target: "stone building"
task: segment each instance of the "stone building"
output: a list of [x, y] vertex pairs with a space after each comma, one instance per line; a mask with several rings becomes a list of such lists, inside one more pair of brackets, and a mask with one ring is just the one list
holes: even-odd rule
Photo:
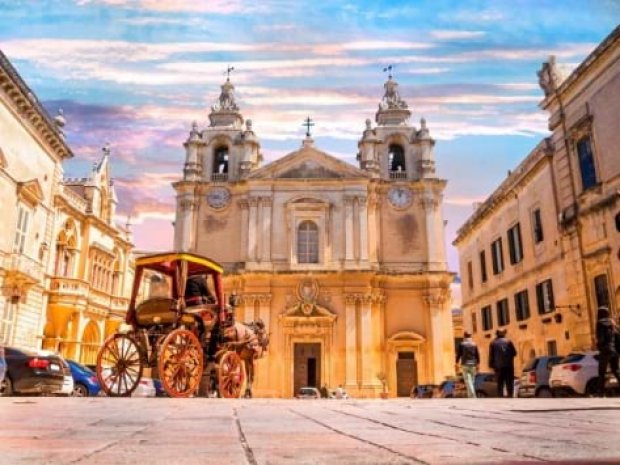
[[113, 334], [123, 320], [128, 306], [134, 274], [133, 244], [129, 230], [114, 224], [115, 209], [118, 202], [110, 172], [110, 150], [106, 147], [99, 162], [95, 163], [89, 176], [82, 178], [71, 178], [63, 180], [55, 200], [55, 239], [53, 243], [49, 297], [43, 347], [60, 353], [65, 357], [90, 364], [95, 364], [98, 350], [106, 336]]
[[390, 77], [376, 115], [375, 127], [368, 119], [359, 143], [358, 166], [350, 165], [319, 149], [308, 132], [299, 149], [263, 167], [259, 140], [253, 131], [250, 119], [245, 121], [235, 100], [233, 83], [225, 81], [218, 102], [211, 108], [209, 126], [200, 131], [195, 123], [185, 144], [186, 158], [182, 179], [173, 184], [177, 194], [175, 248], [208, 256], [226, 267], [225, 289], [243, 296], [236, 318], [247, 321], [262, 318], [269, 329], [271, 340], [268, 356], [259, 362], [255, 393], [265, 396], [293, 396], [301, 386], [343, 386], [354, 396], [377, 397], [382, 390], [382, 379], [391, 396], [409, 395], [411, 386], [418, 383], [438, 382], [454, 372], [454, 351], [449, 289], [454, 275], [447, 270], [441, 196], [447, 182], [436, 177], [433, 156], [434, 142], [423, 118], [419, 130], [408, 123], [411, 112], [398, 93], [398, 84]]
[[[593, 347], [596, 310], [601, 305], [608, 306], [616, 316], [620, 299], [620, 135], [618, 129], [618, 109], [620, 105], [620, 28], [616, 28], [568, 77], [562, 78], [553, 57], [539, 71], [540, 84], [546, 95], [540, 106], [549, 112], [549, 128], [553, 134], [541, 142], [461, 227], [454, 242], [459, 251], [465, 325], [472, 329], [478, 343], [486, 347], [497, 328], [507, 328], [519, 352], [519, 368], [533, 355], [561, 353]], [[482, 350], [486, 365], [487, 350]]]
[[0, 224], [0, 344], [36, 349], [42, 347], [58, 351], [70, 358], [92, 363], [105, 335], [109, 333], [119, 324], [126, 309], [133, 273], [132, 244], [128, 231], [114, 224], [113, 220], [117, 201], [110, 176], [109, 153], [105, 153], [86, 179], [63, 180], [63, 161], [73, 156], [63, 137], [64, 117], [60, 114], [52, 120], [5, 56], [0, 52], [0, 213], [3, 220]]

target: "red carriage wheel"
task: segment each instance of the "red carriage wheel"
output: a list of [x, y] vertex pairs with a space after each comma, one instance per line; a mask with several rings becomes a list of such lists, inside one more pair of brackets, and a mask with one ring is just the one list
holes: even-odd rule
[[139, 347], [134, 338], [126, 334], [114, 334], [106, 339], [97, 356], [97, 377], [100, 385], [103, 390], [108, 396], [117, 397], [123, 397], [130, 396], [137, 387], [142, 375], [143, 368], [141, 355]]
[[178, 329], [171, 332], [164, 340], [160, 349], [158, 366], [160, 379], [165, 390], [170, 397], [188, 397], [198, 391], [203, 371], [203, 350], [197, 337], [190, 330]]
[[240, 398], [243, 392], [243, 388], [245, 381], [245, 372], [244, 365], [239, 355], [233, 351], [226, 351], [220, 360], [218, 370], [218, 380], [220, 395], [225, 398]]

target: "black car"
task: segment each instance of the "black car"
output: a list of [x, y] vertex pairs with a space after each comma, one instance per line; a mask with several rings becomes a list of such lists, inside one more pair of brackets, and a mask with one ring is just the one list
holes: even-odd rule
[[7, 370], [5, 378], [0, 387], [0, 396], [9, 396], [15, 394], [23, 394], [54, 393], [60, 391], [63, 385], [64, 377], [62, 359], [56, 355], [42, 355], [32, 351], [9, 347], [5, 347], [5, 357], [7, 366]]

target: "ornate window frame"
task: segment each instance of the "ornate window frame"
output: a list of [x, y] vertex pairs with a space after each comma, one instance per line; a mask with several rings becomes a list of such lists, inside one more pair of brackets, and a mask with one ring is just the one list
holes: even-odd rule
[[[305, 270], [320, 269], [324, 268], [329, 261], [330, 257], [330, 237], [329, 233], [331, 222], [330, 220], [331, 204], [321, 198], [305, 196], [306, 197], [291, 199], [286, 205], [287, 229], [289, 257], [289, 261], [291, 269], [301, 269]], [[318, 263], [299, 263], [297, 253], [298, 228], [305, 221], [311, 221], [315, 223], [318, 229]]]

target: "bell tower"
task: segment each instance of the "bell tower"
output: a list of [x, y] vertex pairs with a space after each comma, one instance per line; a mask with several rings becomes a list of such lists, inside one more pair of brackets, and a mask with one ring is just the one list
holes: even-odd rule
[[378, 107], [375, 117], [376, 127], [372, 127], [371, 119], [366, 119], [366, 128], [358, 145], [359, 150], [358, 157], [360, 168], [370, 172], [372, 176], [390, 181], [398, 181], [417, 180], [435, 177], [434, 157], [433, 152], [434, 141], [431, 137], [423, 117], [420, 121], [420, 131], [409, 123], [411, 112], [407, 104], [401, 97], [398, 90], [398, 83], [394, 80], [389, 66], [390, 73], [384, 85], [384, 95]]

